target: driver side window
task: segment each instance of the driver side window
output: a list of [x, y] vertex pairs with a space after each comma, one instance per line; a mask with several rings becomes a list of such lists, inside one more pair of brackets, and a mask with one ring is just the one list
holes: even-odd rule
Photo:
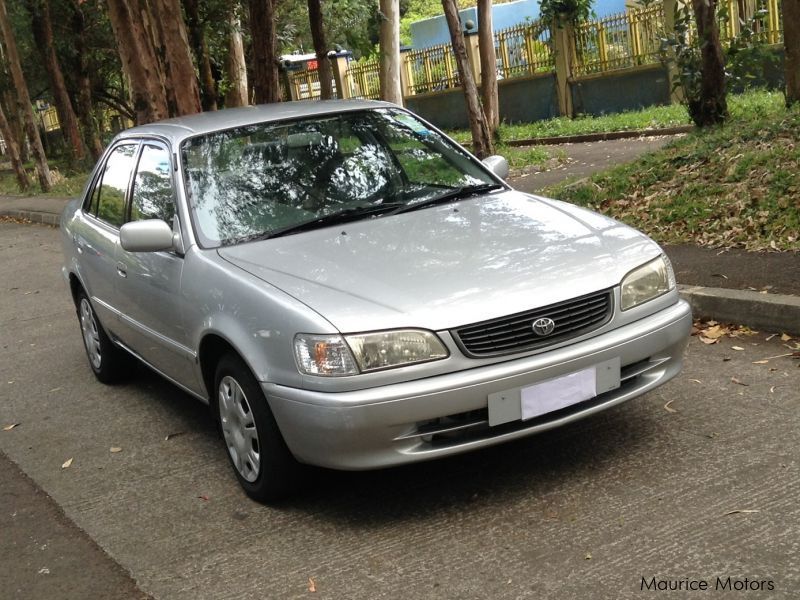
[[175, 211], [175, 207], [170, 165], [170, 158], [167, 149], [154, 143], [144, 142], [133, 185], [130, 220], [160, 219], [171, 225]]

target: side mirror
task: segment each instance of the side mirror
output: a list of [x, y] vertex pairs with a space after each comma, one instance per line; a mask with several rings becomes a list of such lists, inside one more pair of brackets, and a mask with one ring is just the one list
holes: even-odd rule
[[174, 248], [172, 228], [164, 220], [154, 219], [145, 220], [126, 223], [120, 228], [120, 242], [123, 249], [129, 252], [152, 252], [166, 250], [170, 250]]
[[492, 155], [482, 160], [483, 164], [489, 168], [493, 173], [502, 179], [505, 179], [509, 173], [509, 166], [507, 161], [504, 157], [497, 155]]

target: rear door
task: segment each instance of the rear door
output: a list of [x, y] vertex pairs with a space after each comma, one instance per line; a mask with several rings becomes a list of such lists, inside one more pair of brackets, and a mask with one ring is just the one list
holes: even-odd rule
[[[189, 347], [184, 321], [184, 299], [180, 296], [184, 257], [172, 250], [156, 252], [127, 252], [120, 245], [117, 249], [117, 264], [124, 275], [117, 279], [122, 336], [125, 344], [161, 372], [186, 387], [197, 390], [193, 366], [195, 354]], [[180, 235], [169, 148], [160, 141], [145, 139], [142, 143], [136, 170], [133, 177], [128, 220], [160, 219], [171, 225], [176, 233]]]
[[117, 318], [120, 300], [116, 294], [116, 285], [119, 274], [115, 258], [119, 244], [119, 229], [125, 220], [126, 197], [138, 150], [138, 142], [127, 141], [116, 145], [107, 156], [106, 162], [100, 170], [92, 189], [75, 224], [73, 238], [78, 253], [81, 277], [100, 321], [107, 330], [114, 333], [118, 330]]

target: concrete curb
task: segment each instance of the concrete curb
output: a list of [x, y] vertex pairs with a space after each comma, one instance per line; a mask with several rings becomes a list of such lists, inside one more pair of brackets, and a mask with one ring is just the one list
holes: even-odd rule
[[695, 126], [691, 125], [680, 126], [639, 130], [593, 133], [576, 135], [534, 138], [518, 140], [510, 140], [503, 143], [508, 146], [554, 145], [560, 144], [590, 142], [601, 141], [670, 135], [688, 133], [695, 130]]
[[60, 224], [60, 214], [19, 209], [0, 209], [0, 216], [22, 219], [35, 223], [43, 224], [58, 227]]
[[694, 318], [711, 319], [748, 326], [755, 329], [775, 332], [800, 333], [800, 297], [791, 295], [767, 294], [752, 291], [696, 286], [678, 285], [679, 293], [691, 305]]

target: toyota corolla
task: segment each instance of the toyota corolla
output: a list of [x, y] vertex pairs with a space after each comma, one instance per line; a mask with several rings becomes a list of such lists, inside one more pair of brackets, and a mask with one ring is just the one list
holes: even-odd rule
[[364, 101], [277, 104], [207, 113], [134, 128], [117, 135], [92, 173], [82, 198], [68, 206], [62, 219], [66, 279], [74, 299], [90, 367], [101, 382], [111, 383], [128, 373], [132, 356], [211, 407], [238, 481], [250, 496], [264, 502], [284, 496], [301, 483], [306, 465], [355, 470], [385, 467], [475, 450], [566, 424], [637, 397], [677, 375], [692, 322], [689, 306], [679, 298], [671, 265], [658, 245], [641, 233], [610, 218], [565, 203], [514, 191], [504, 182], [509, 166], [500, 156], [480, 161], [431, 125], [395, 105]]

